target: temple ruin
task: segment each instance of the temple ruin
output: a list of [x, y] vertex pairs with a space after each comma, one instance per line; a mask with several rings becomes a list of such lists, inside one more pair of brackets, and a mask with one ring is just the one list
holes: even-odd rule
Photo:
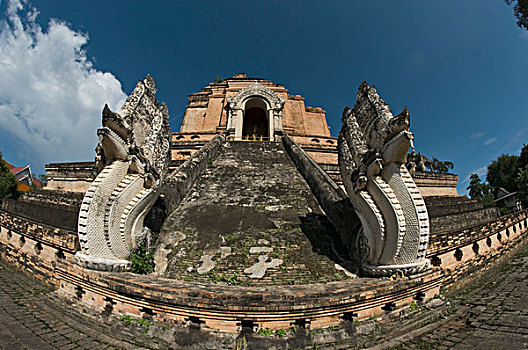
[[[157, 101], [154, 80], [149, 76], [140, 81], [118, 113], [104, 106], [95, 162], [47, 164], [48, 187], [25, 194], [20, 200], [5, 200], [0, 211], [0, 242], [2, 258], [11, 261], [57, 287], [57, 295], [71, 303], [73, 309], [87, 309], [93, 315], [143, 318], [187, 330], [192, 328], [214, 337], [301, 328], [312, 330], [348, 325], [340, 335], [343, 340], [354, 336], [353, 326], [372, 317], [390, 314], [412, 304], [422, 305], [524, 240], [527, 232], [527, 211], [500, 217], [496, 208], [487, 208], [456, 193], [458, 175], [428, 172], [408, 155], [415, 136], [412, 132], [412, 112], [405, 109], [395, 116], [375, 88], [364, 82], [343, 112], [343, 126], [337, 138], [331, 135], [323, 108], [306, 106], [303, 96], [290, 94], [286, 87], [265, 79], [251, 78], [242, 73], [222, 81], [210, 83], [199, 92], [191, 94], [180, 131], [170, 133], [168, 126], [168, 108]], [[133, 257], [140, 251], [150, 254], [151, 271], [143, 275], [131, 271]]]

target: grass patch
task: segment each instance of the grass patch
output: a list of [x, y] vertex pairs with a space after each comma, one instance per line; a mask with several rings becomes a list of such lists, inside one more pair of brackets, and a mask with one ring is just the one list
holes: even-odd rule
[[138, 274], [149, 274], [153, 272], [155, 267], [154, 260], [154, 252], [144, 247], [140, 247], [136, 252], [131, 255], [130, 260], [132, 264], [131, 269], [132, 272]]

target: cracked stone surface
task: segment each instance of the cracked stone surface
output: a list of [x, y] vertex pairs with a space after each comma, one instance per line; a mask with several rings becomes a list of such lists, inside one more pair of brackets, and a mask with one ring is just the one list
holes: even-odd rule
[[249, 251], [251, 255], [252, 254], [269, 253], [271, 253], [273, 250], [273, 248], [269, 247], [251, 247]]
[[263, 277], [267, 269], [279, 267], [283, 263], [283, 259], [273, 259], [269, 262], [267, 262], [269, 256], [265, 255], [260, 255], [258, 258], [258, 262], [250, 267], [244, 270], [245, 274], [250, 274], [249, 278], [257, 278], [259, 279]]
[[200, 274], [203, 274], [208, 272], [213, 269], [216, 265], [216, 262], [213, 261], [211, 256], [209, 255], [203, 255], [200, 260], [203, 263], [197, 268], [197, 272]]
[[[320, 283], [343, 280], [351, 278], [345, 271], [334, 268], [335, 263], [342, 264], [343, 248], [337, 234], [311, 192], [309, 187], [283, 148], [282, 143], [256, 142], [227, 142], [191, 189], [180, 205], [167, 219], [163, 225], [155, 255], [156, 273], [162, 277], [205, 283], [228, 283], [242, 285], [282, 285]], [[255, 274], [264, 274], [259, 278], [251, 278], [243, 270], [262, 265]], [[267, 266], [259, 260], [261, 255], [268, 255]]]
[[[528, 245], [526, 241], [521, 250], [510, 260], [492, 269], [467, 288], [456, 294], [453, 298], [455, 312], [453, 316], [430, 331], [412, 340], [390, 347], [394, 349], [503, 349], [524, 350], [528, 348]], [[376, 347], [380, 349], [385, 347]]]

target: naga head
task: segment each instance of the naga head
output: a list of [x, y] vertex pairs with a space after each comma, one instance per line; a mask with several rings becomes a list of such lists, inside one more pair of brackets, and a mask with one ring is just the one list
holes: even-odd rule
[[127, 269], [131, 265], [127, 259], [138, 247], [146, 245], [152, 240], [151, 231], [144, 224], [144, 219], [154, 204], [159, 195], [161, 183], [168, 171], [170, 159], [170, 131], [168, 121], [168, 110], [165, 104], [160, 105], [155, 97], [156, 89], [153, 79], [148, 75], [143, 81], [139, 81], [119, 112], [112, 112], [106, 104], [102, 114], [102, 128], [98, 129], [99, 142], [96, 149], [96, 162], [99, 169], [99, 173], [85, 195], [79, 214], [78, 232], [81, 249], [75, 256], [83, 266], [94, 269], [120, 271]]
[[352, 109], [347, 106], [344, 110], [342, 120], [343, 124], [338, 140], [339, 164], [344, 185], [355, 209], [362, 222], [362, 229], [358, 235], [356, 246], [357, 259], [360, 265], [371, 274], [381, 275], [400, 268], [416, 269], [426, 267], [425, 254], [429, 231], [428, 217], [424, 202], [405, 166], [408, 149], [412, 146], [413, 134], [409, 131], [410, 123], [410, 116], [406, 106], [398, 116], [393, 115], [387, 103], [381, 99], [374, 87], [363, 82], [356, 93], [357, 101]]
[[130, 172], [146, 176], [149, 183], [159, 185], [160, 176], [167, 171], [170, 159], [166, 155], [170, 147], [170, 131], [168, 121], [168, 109], [165, 103], [159, 104], [154, 95], [157, 90], [151, 76], [147, 75], [143, 81], [139, 81], [134, 90], [118, 113], [111, 111], [107, 104], [102, 111], [102, 128], [98, 129], [99, 142], [96, 148], [96, 161], [99, 171], [116, 160], [128, 161], [130, 165]]
[[[407, 152], [413, 141], [413, 134], [409, 131], [410, 123], [410, 115], [406, 106], [398, 116], [394, 117], [387, 103], [381, 99], [374, 86], [369, 86], [365, 80], [360, 86], [356, 95], [357, 101], [352, 109], [348, 106], [344, 109], [342, 118], [343, 126], [340, 136], [350, 147], [352, 159], [359, 171], [355, 176], [358, 181], [363, 174], [379, 174], [384, 165], [392, 162], [405, 163]], [[360, 183], [365, 181], [359, 181], [358, 188], [363, 187]]]

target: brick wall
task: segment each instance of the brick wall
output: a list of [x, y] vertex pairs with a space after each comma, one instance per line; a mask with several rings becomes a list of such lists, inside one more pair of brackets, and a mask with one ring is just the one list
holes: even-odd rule
[[526, 240], [527, 224], [527, 211], [498, 219], [494, 222], [464, 230], [450, 236], [443, 235], [432, 237], [428, 255], [436, 266], [432, 270], [409, 278], [390, 279], [359, 278], [331, 283], [300, 286], [246, 287], [223, 285], [208, 285], [137, 275], [130, 273], [108, 273], [86, 270], [74, 264], [73, 253], [77, 250], [75, 233], [36, 223], [30, 220], [0, 211], [0, 256], [31, 272], [60, 286], [59, 295], [95, 310], [109, 310], [117, 315], [132, 315], [138, 317], [150, 317], [156, 321], [171, 322], [224, 332], [240, 332], [243, 323], [252, 325], [256, 328], [284, 329], [294, 324], [303, 324], [310, 329], [336, 325], [345, 320], [360, 320], [394, 311], [415, 302], [419, 303], [430, 298], [442, 288], [449, 288], [464, 283], [464, 277], [488, 266], [492, 261], [515, 247], [522, 240]]
[[51, 203], [32, 201], [28, 201], [23, 199], [19, 200], [5, 199], [2, 204], [2, 210], [23, 217], [51, 226], [73, 231], [77, 231], [77, 226], [79, 210], [79, 206]]

